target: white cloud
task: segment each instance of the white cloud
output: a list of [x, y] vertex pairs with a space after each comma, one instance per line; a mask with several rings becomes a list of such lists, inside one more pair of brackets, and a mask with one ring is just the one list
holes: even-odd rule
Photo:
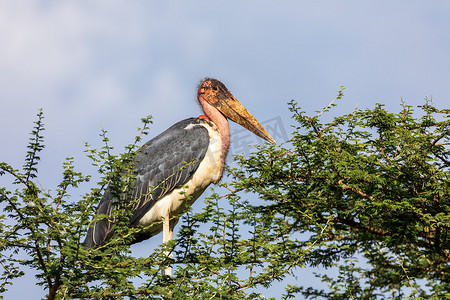
[[196, 19], [185, 6], [167, 4], [157, 5], [141, 2], [75, 1], [55, 1], [45, 5], [38, 1], [24, 5], [17, 1], [1, 1], [0, 9], [0, 127], [10, 129], [1, 133], [1, 139], [9, 145], [2, 150], [2, 160], [14, 162], [21, 161], [27, 139], [38, 108], [43, 108], [46, 116], [45, 122], [47, 129], [44, 134], [47, 146], [46, 151], [52, 151], [52, 158], [58, 161], [48, 167], [58, 166], [65, 155], [75, 155], [82, 150], [83, 141], [96, 142], [101, 124], [113, 134], [124, 135], [120, 142], [126, 143], [131, 140], [125, 135], [133, 134], [140, 117], [152, 113], [159, 122], [151, 128], [160, 131], [191, 111], [196, 114], [194, 101], [196, 78], [185, 87], [178, 68], [184, 65], [183, 61], [189, 61], [193, 66], [197, 60], [207, 61], [210, 42], [213, 37], [212, 29]]

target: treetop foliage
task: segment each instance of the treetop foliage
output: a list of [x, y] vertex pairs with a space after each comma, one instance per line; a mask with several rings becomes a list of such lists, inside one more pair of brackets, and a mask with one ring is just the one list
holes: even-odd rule
[[[436, 109], [428, 99], [418, 113], [404, 103], [398, 113], [389, 112], [379, 103], [373, 109], [359, 110], [333, 118], [328, 122], [322, 121], [335, 106], [334, 101], [322, 111], [309, 116], [293, 100], [288, 104], [295, 124], [291, 139], [281, 146], [263, 145], [248, 157], [237, 155], [238, 168], [228, 168], [230, 182], [222, 184], [228, 193], [214, 193], [205, 199], [205, 207], [199, 212], [188, 210], [178, 224], [179, 234], [174, 240], [149, 252], [147, 257], [132, 257], [128, 243], [141, 228], [128, 228], [128, 197], [134, 178], [132, 165], [142, 136], [146, 135], [151, 118], [145, 118], [136, 138], [121, 155], [113, 155], [105, 129], [100, 133], [104, 146], [98, 150], [87, 145], [87, 154], [102, 176], [100, 182], [79, 200], [69, 197], [68, 190], [89, 184], [91, 177], [76, 171], [71, 157], [63, 165], [63, 179], [53, 193], [37, 185], [39, 154], [44, 148], [42, 133], [44, 129], [42, 110], [38, 113], [22, 172], [5, 163], [0, 163], [0, 176], [11, 176], [15, 189], [0, 186], [0, 203], [4, 213], [0, 219], [0, 292], [4, 292], [31, 268], [36, 273], [37, 282], [46, 290], [48, 299], [109, 299], [125, 298], [160, 299], [169, 297], [175, 299], [264, 299], [265, 289], [296, 275], [297, 270], [306, 266], [319, 267], [317, 276], [328, 285], [329, 289], [318, 289], [306, 286], [298, 279], [299, 287], [289, 284], [280, 292], [279, 299], [288, 299], [301, 295], [307, 298], [343, 299], [356, 298], [378, 299], [402, 297], [440, 299], [450, 295], [450, 240], [449, 153], [450, 109]], [[101, 196], [108, 186], [116, 195], [120, 204], [115, 213], [115, 233], [105, 244], [88, 249], [82, 243]], [[161, 271], [170, 264], [175, 269], [172, 277], [164, 276]], [[328, 268], [338, 269], [337, 277], [327, 273]], [[342, 97], [341, 89], [336, 100]], [[108, 217], [99, 215], [96, 220]]]
[[[428, 101], [421, 108], [424, 114], [419, 118], [414, 118], [412, 107], [403, 104], [403, 109], [396, 114], [387, 111], [378, 103], [374, 109], [356, 110], [350, 114], [334, 118], [330, 123], [321, 124], [319, 115], [309, 117], [293, 101], [289, 105], [298, 124], [294, 131], [291, 147], [258, 152], [249, 158], [240, 157], [240, 169], [235, 172], [235, 184], [238, 188], [257, 193], [266, 202], [253, 209], [270, 223], [278, 214], [291, 220], [290, 233], [310, 234], [296, 246], [303, 247], [313, 243], [322, 245], [307, 253], [304, 258], [306, 265], [327, 267], [334, 265], [339, 258], [348, 263], [339, 265], [341, 276], [337, 281], [325, 275], [321, 276], [334, 290], [329, 292], [300, 288], [304, 296], [334, 298], [373, 298], [395, 288], [398, 292], [395, 297], [404, 297], [408, 289], [410, 294], [426, 298], [427, 293], [418, 286], [417, 279], [426, 279], [432, 294], [441, 295], [447, 294], [450, 280], [450, 243], [449, 230], [450, 222], [449, 171], [450, 164], [449, 139], [450, 121], [448, 117], [450, 109], [438, 110]], [[369, 267], [354, 267], [355, 260], [362, 258]]]

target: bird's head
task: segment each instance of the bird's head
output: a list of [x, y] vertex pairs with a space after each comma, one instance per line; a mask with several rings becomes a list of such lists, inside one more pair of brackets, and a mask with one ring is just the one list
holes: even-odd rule
[[197, 96], [199, 102], [205, 101], [214, 107], [226, 118], [244, 127], [258, 136], [273, 144], [277, 143], [263, 127], [247, 110], [229, 91], [223, 83], [216, 79], [210, 78], [206, 78], [200, 82], [198, 89]]

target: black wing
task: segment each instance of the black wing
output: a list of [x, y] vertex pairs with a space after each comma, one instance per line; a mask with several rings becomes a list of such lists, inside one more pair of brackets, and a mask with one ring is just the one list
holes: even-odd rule
[[[136, 201], [130, 221], [130, 225], [134, 225], [149, 211], [156, 201], [175, 189], [184, 185], [192, 176], [205, 156], [210, 140], [207, 129], [199, 123], [206, 122], [198, 118], [190, 118], [177, 123], [144, 145], [137, 156], [135, 168], [136, 174], [136, 180], [133, 187], [133, 197], [129, 201]], [[113, 222], [100, 220], [90, 227], [84, 244], [89, 248], [101, 243], [112, 235]], [[107, 189], [98, 207], [96, 214], [105, 214], [111, 216], [116, 200]]]

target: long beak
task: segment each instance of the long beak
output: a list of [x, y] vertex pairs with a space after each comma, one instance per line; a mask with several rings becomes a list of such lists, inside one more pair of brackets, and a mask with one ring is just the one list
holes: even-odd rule
[[224, 99], [216, 99], [211, 102], [212, 98], [207, 100], [216, 108], [227, 118], [234, 122], [239, 124], [253, 133], [271, 143], [276, 145], [276, 142], [264, 128], [247, 110], [231, 93]]

